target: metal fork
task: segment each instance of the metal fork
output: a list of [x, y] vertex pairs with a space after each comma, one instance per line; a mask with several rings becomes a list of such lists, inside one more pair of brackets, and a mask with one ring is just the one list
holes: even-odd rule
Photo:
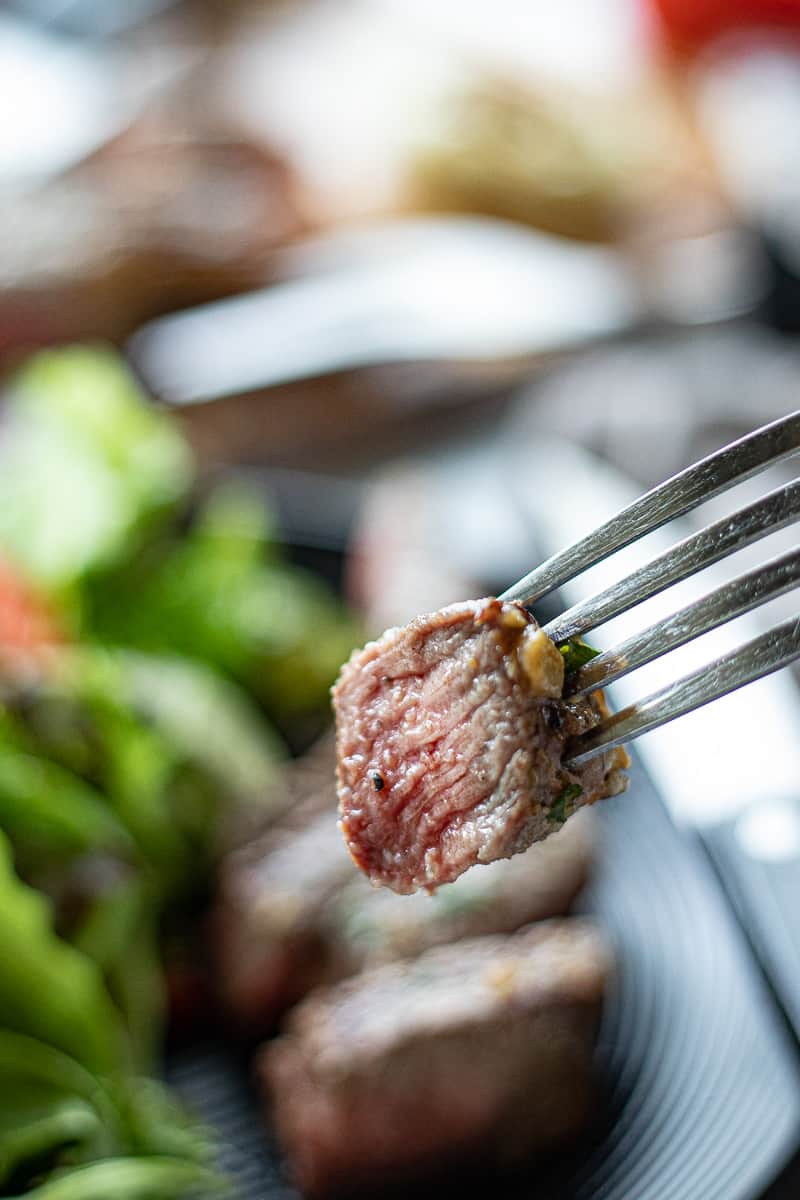
[[[749, 434], [658, 485], [586, 536], [554, 555], [503, 593], [501, 599], [529, 605], [645, 535], [770, 466], [800, 452], [800, 410]], [[794, 481], [685, 539], [597, 595], [570, 607], [543, 628], [556, 644], [561, 646], [713, 563], [800, 518], [800, 481]], [[575, 767], [603, 752], [639, 736], [785, 666], [800, 657], [800, 615], [751, 640], [739, 648], [612, 715], [567, 744], [564, 762]], [[568, 678], [567, 695], [584, 695], [794, 588], [800, 581], [800, 549], [776, 558], [713, 591], [588, 662]]]

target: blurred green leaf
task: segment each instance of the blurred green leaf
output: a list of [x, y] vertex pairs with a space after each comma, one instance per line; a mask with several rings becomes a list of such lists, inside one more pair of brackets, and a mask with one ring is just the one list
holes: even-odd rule
[[[112, 1141], [103, 1148], [107, 1151], [117, 1145], [119, 1130], [117, 1126], [118, 1114], [104, 1085], [83, 1065], [61, 1051], [25, 1034], [0, 1029], [0, 1076], [24, 1076], [33, 1082], [78, 1096], [93, 1106]], [[0, 1106], [10, 1098], [7, 1093], [0, 1092]]]
[[12, 414], [0, 450], [0, 548], [32, 579], [49, 591], [64, 588], [93, 566], [119, 553], [136, 515], [131, 496], [126, 493], [111, 468], [76, 439], [45, 426], [30, 425]]
[[[363, 637], [360, 629], [328, 586], [308, 571], [276, 560], [267, 545], [245, 547], [222, 536], [209, 536], [202, 514], [186, 539], [154, 549], [116, 571], [92, 580], [87, 591], [87, 619], [100, 640], [160, 654], [175, 654], [207, 663], [246, 686], [279, 724], [328, 707], [328, 691], [343, 661]], [[138, 597], [135, 605], [126, 602], [131, 593]]]
[[219, 786], [239, 797], [259, 797], [278, 777], [279, 765], [286, 757], [285, 747], [243, 691], [201, 663], [172, 656], [143, 655], [132, 651], [121, 651], [117, 658], [132, 701], [138, 711], [145, 712], [163, 734], [186, 758], [197, 763], [212, 775]]
[[110, 810], [104, 797], [78, 777], [54, 763], [4, 746], [0, 735], [0, 827], [9, 835], [29, 862], [41, 856], [75, 854], [98, 848], [128, 852], [132, 845], [129, 834]]
[[35, 581], [52, 592], [67, 588], [86, 573], [120, 556], [139, 527], [185, 494], [192, 479], [192, 460], [187, 445], [168, 417], [151, 406], [117, 355], [108, 350], [74, 347], [43, 352], [30, 360], [13, 382], [7, 423], [0, 452], [0, 547]]
[[170, 417], [153, 406], [116, 351], [96, 346], [75, 346], [41, 352], [30, 360], [16, 378], [13, 387], [16, 411], [82, 444], [116, 475], [137, 512], [171, 504], [186, 492], [193, 478], [193, 462], [187, 443]]
[[193, 536], [196, 540], [210, 543], [229, 558], [252, 565], [256, 565], [272, 557], [276, 551], [276, 523], [274, 515], [267, 504], [262, 490], [252, 486], [244, 479], [234, 479], [216, 484], [206, 497], [194, 526]]
[[211, 1137], [207, 1129], [189, 1116], [183, 1107], [164, 1084], [152, 1078], [134, 1078], [130, 1082], [120, 1103], [132, 1152], [146, 1155], [185, 1159], [203, 1165], [207, 1165], [211, 1162], [213, 1147]]
[[115, 887], [95, 897], [79, 927], [72, 934], [72, 943], [100, 966], [110, 992], [123, 1016], [129, 1037], [133, 1067], [140, 1072], [156, 1069], [164, 1033], [166, 1000], [158, 944], [159, 898], [147, 880], [140, 875], [132, 875], [119, 881]]
[[119, 1016], [109, 998], [97, 965], [53, 933], [50, 905], [38, 892], [24, 884], [14, 872], [10, 847], [4, 835], [0, 836], [0, 1027], [35, 1037], [62, 1051], [98, 1075], [113, 1075], [124, 1066], [126, 1057], [124, 1036]]
[[183, 1196], [202, 1197], [224, 1195], [227, 1190], [218, 1176], [206, 1168], [182, 1160], [165, 1158], [120, 1158], [88, 1165], [60, 1174], [21, 1196], [9, 1200], [172, 1200]]
[[32, 1175], [37, 1173], [67, 1147], [91, 1157], [118, 1152], [120, 1127], [116, 1111], [106, 1091], [91, 1074], [69, 1057], [34, 1039], [0, 1029], [0, 1185], [21, 1174], [25, 1166]]
[[100, 1124], [96, 1111], [86, 1101], [51, 1086], [31, 1082], [23, 1077], [0, 1074], [0, 1089], [3, 1095], [13, 1096], [13, 1107], [0, 1106], [0, 1185], [27, 1167], [29, 1175], [49, 1166], [65, 1149], [89, 1142], [97, 1135]]

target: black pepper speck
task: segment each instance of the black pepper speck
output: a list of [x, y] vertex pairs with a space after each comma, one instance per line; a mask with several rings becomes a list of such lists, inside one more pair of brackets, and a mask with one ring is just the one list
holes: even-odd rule
[[553, 705], [545, 705], [543, 708], [543, 717], [548, 727], [554, 730], [560, 730], [563, 725], [563, 718], [557, 707]]

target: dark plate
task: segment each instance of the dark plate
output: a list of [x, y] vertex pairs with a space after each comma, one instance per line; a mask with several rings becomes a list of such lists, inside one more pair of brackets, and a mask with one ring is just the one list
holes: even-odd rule
[[[779, 1175], [797, 1147], [800, 1124], [800, 1070], [796, 1050], [701, 847], [677, 831], [649, 779], [635, 766], [629, 794], [598, 806], [604, 841], [603, 866], [586, 902], [615, 944], [619, 972], [605, 1012], [598, 1052], [605, 1097], [594, 1137], [547, 1167], [532, 1167], [523, 1179], [508, 1180], [500, 1193], [510, 1198], [532, 1197], [565, 1200], [739, 1200], [759, 1196]], [[170, 1064], [170, 1077], [187, 1099], [217, 1129], [224, 1144], [223, 1163], [238, 1179], [243, 1200], [269, 1200], [296, 1195], [283, 1178], [275, 1148], [261, 1128], [246, 1066], [224, 1048], [205, 1046], [183, 1053]], [[468, 1190], [487, 1196], [485, 1183]], [[488, 1194], [501, 1191], [495, 1178]]]

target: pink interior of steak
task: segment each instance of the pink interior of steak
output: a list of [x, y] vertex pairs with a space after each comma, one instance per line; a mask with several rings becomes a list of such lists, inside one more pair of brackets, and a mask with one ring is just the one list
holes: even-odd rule
[[569, 783], [581, 788], [579, 803], [588, 803], [608, 792], [604, 760], [594, 760], [576, 776], [562, 768], [561, 759], [565, 738], [596, 722], [599, 713], [587, 700], [569, 704], [534, 691], [520, 652], [538, 628], [525, 609], [493, 599], [454, 605], [387, 633], [351, 658], [334, 690], [338, 754], [338, 778], [341, 827], [353, 859], [373, 880], [402, 893], [450, 882], [475, 863], [509, 856], [557, 829], [565, 814], [551, 807]]

